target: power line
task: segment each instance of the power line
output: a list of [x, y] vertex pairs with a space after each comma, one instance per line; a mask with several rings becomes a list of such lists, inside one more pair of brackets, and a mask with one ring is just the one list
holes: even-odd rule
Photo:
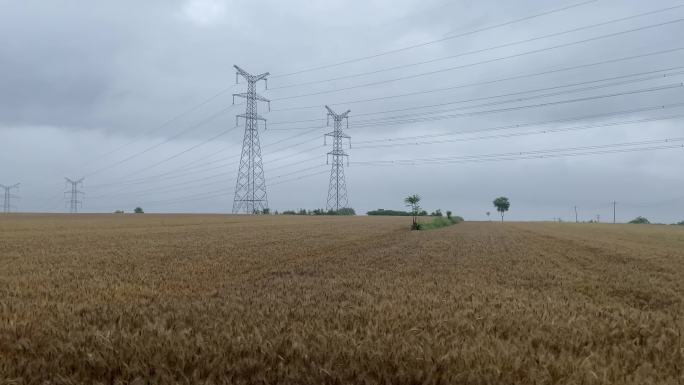
[[[129, 175], [133, 175], [150, 169], [175, 158], [194, 149], [211, 142], [219, 137], [224, 135], [233, 130], [230, 129], [210, 138], [199, 144], [191, 146], [191, 147], [157, 162], [152, 165], [139, 170]], [[654, 73], [666, 70], [659, 70], [642, 73], [626, 75], [604, 79], [595, 80], [587, 82], [576, 83], [572, 84], [546, 88], [544, 89], [554, 89], [564, 87], [575, 86], [581, 84], [604, 81], [612, 79], [624, 78], [643, 74]], [[307, 127], [308, 131], [277, 141], [266, 146], [274, 145], [315, 131], [323, 126], [314, 126], [312, 127]], [[433, 107], [441, 105], [460, 103], [465, 103], [471, 101], [495, 98], [506, 95], [498, 95], [481, 98], [476, 98], [468, 100], [461, 100], [453, 102], [436, 104], [422, 107]], [[371, 112], [359, 115], [368, 115], [392, 112], [400, 111], [403, 109], [397, 109], [393, 110]], [[527, 92], [534, 92], [540, 90], [530, 90], [513, 94], [519, 94]], [[142, 152], [148, 151], [157, 146], [151, 147]], [[641, 81], [649, 79], [638, 79], [635, 81]], [[127, 160], [125, 159], [117, 163], [122, 163]], [[131, 159], [133, 156], [127, 158]], [[210, 154], [211, 156], [215, 154]]]
[[[447, 102], [428, 105], [408, 107], [399, 109], [363, 113], [358, 115], [365, 116], [406, 111], [417, 109], [421, 109], [438, 107], [457, 104], [461, 104], [479, 101], [495, 99], [506, 97], [573, 87], [577, 87], [583, 85], [607, 82], [612, 80], [625, 79], [632, 77], [644, 75], [653, 75], [634, 79], [624, 80], [598, 85], [573, 89], [565, 91], [536, 95], [528, 97], [511, 99], [473, 106], [462, 107], [468, 109], [478, 107], [482, 107], [523, 101], [561, 95], [569, 93], [575, 93], [642, 82], [657, 79], [661, 79], [678, 76], [684, 74], [684, 71], [680, 71], [662, 74], [659, 73], [679, 69], [684, 69], [684, 66], [678, 66], [664, 69], [630, 74], [560, 85], [496, 95]], [[430, 114], [439, 113], [439, 111], [427, 111], [429, 112], [415, 113], [411, 114], [415, 116], [425, 114]]]
[[136, 171], [128, 175], [130, 176], [139, 174], [141, 172], [146, 171], [157, 166], [179, 157], [180, 156], [198, 148], [207, 144], [211, 143], [215, 140], [231, 132], [238, 127], [234, 127], [227, 130], [225, 130], [197, 144], [191, 146], [181, 151], [171, 155], [154, 163]]
[[[118, 191], [108, 192], [90, 198], [92, 199], [96, 199], [118, 194], [122, 193], [133, 194], [138, 194], [157, 191], [167, 192], [175, 186], [182, 185], [193, 184], [192, 188], [195, 188], [194, 183], [221, 177], [225, 179], [235, 177], [237, 173], [233, 172], [222, 172], [194, 179], [182, 181], [168, 186], [164, 185], [149, 189], [142, 190], [132, 192], [125, 188]], [[272, 171], [293, 166], [319, 158], [318, 156], [278, 166], [271, 169]], [[118, 186], [124, 184], [133, 185], [145, 184], [155, 180], [150, 179], [146, 180], [140, 180], [129, 183], [114, 183], [106, 185], [99, 185], [98, 187]], [[177, 179], [188, 175], [195, 174], [195, 172], [172, 176], [164, 179]], [[214, 167], [202, 170], [204, 172], [216, 169], [221, 169], [226, 167], [225, 163]], [[283, 177], [282, 176], [276, 176], [272, 179], [277, 179]]]
[[362, 88], [416, 78], [433, 75], [441, 73], [494, 62], [546, 51], [559, 48], [567, 47], [608, 38], [645, 30], [683, 22], [684, 18], [681, 18], [665, 22], [608, 34], [543, 48], [486, 60], [472, 63], [409, 75], [395, 78], [372, 82], [334, 89], [303, 94], [282, 97], [271, 99], [274, 101], [288, 100], [321, 95]]
[[[217, 137], [225, 134], [227, 132], [223, 132], [218, 135], [208, 139], [201, 143], [193, 146], [167, 158], [160, 161], [152, 165], [153, 167], [164, 162], [177, 157], [178, 156], [202, 145], [210, 142]], [[282, 139], [276, 142], [271, 144], [271, 145], [295, 138], [296, 137], [306, 135], [308, 132], [305, 132], [288, 138]], [[616, 77], [610, 78], [608, 79], [622, 78], [629, 76], [638, 75], [640, 74], [632, 74], [631, 75], [627, 75]], [[321, 127], [315, 126], [309, 132], [311, 132], [319, 129]], [[366, 121], [366, 123], [377, 123], [378, 120], [369, 120], [371, 121]], [[581, 83], [576, 83], [571, 85], [584, 84], [589, 82], [583, 82]], [[592, 82], [608, 80], [606, 79], [600, 79], [601, 80], [590, 81]], [[527, 108], [532, 106], [522, 106], [517, 108]], [[478, 113], [488, 112], [490, 113], [493, 111], [479, 111]], [[309, 142], [307, 141], [294, 145], [297, 146], [301, 144]], [[138, 171], [143, 171], [148, 169], [152, 167], [146, 167], [145, 169]], [[554, 88], [562, 87], [564, 86], [558, 86], [554, 87], [549, 87]], [[651, 71], [648, 73], [659, 72], [657, 71]], [[639, 80], [647, 80], [651, 78], [645, 79], [636, 79]], [[524, 91], [527, 92], [536, 91], [535, 89], [530, 91]], [[493, 96], [491, 97], [485, 97], [488, 98], [492, 98], [497, 96]], [[569, 101], [561, 101], [561, 103], [567, 102]], [[667, 74], [664, 76], [673, 75], [671, 74]], [[645, 91], [649, 91], [652, 89], [649, 89]], [[519, 98], [514, 101], [520, 100]], [[460, 102], [466, 102], [464, 101], [457, 101]], [[623, 82], [619, 83], [623, 85]], [[605, 95], [600, 97], [606, 97]], [[476, 98], [481, 100], [482, 98]], [[547, 95], [541, 95], [544, 96], [549, 96]], [[295, 147], [293, 146], [287, 146], [290, 147]], [[373, 114], [372, 112], [368, 114]], [[476, 107], [474, 106], [469, 108]], [[635, 91], [638, 92], [640, 91]], [[520, 93], [515, 93], [518, 94]], [[446, 103], [441, 103], [444, 104]], [[169, 173], [164, 173], [167, 174]]]
[[514, 137], [565, 132], [584, 130], [603, 127], [611, 127], [623, 125], [642, 123], [661, 121], [680, 119], [684, 118], [684, 114], [656, 118], [648, 118], [635, 120], [616, 122], [570, 127], [564, 128], [548, 129], [537, 131], [517, 133], [512, 133], [483, 136], [455, 139], [402, 143], [397, 143], [356, 147], [356, 149], [381, 148], [385, 148], [412, 145], [439, 144], [459, 142], [464, 142], [487, 139], [505, 138]]
[[[582, 120], [622, 115], [639, 112], [643, 112], [668, 109], [684, 106], [684, 103], [678, 103], [669, 105], [653, 106], [647, 107], [600, 114], [589, 115], [538, 122], [500, 126], [493, 127], [477, 130], [473, 130], [466, 132], [443, 134], [438, 134], [438, 136], [449, 135], [457, 135], [485, 131], [490, 131], [544, 125]], [[290, 155], [286, 155], [272, 160], [277, 161], [310, 151], [317, 149], [318, 145]], [[283, 148], [290, 149], [309, 142], [312, 140], [308, 140]], [[236, 156], [230, 156], [213, 162], [205, 163], [205, 165], [234, 158]], [[405, 138], [381, 139], [384, 141], [401, 140], [405, 140]], [[487, 110], [478, 112], [482, 113], [491, 113], [496, 110]], [[611, 124], [598, 124], [593, 126], [598, 127], [610, 125]], [[529, 108], [540, 105], [526, 106], [519, 106], [523, 108]], [[367, 143], [370, 141], [360, 142]], [[424, 135], [422, 137], [428, 137]]]
[[[237, 85], [231, 85], [197, 104], [185, 110], [160, 124], [150, 129], [144, 131], [138, 135], [138, 138], [157, 131], [168, 126], [186, 116], [211, 102], [229, 91]], [[102, 158], [112, 154], [130, 146], [138, 141], [140, 139], [133, 139], [125, 144], [105, 153], [101, 154], [98, 158]]]
[[[330, 104], [331, 105], [366, 103], [385, 100], [419, 95], [431, 93], [449, 91], [469, 87], [487, 85], [513, 80], [517, 80], [534, 77], [564, 72], [573, 70], [615, 63], [647, 57], [682, 51], [684, 47], [677, 48], [618, 58], [595, 62], [532, 73], [484, 81], [475, 82], [446, 87], [400, 94], [388, 95], [380, 97], [351, 100]], [[279, 109], [273, 109], [272, 112], [278, 112], [320, 108], [320, 105], [310, 105]], [[283, 122], [272, 122], [270, 126], [274, 125], [315, 121], [319, 121], [321, 119], [311, 119], [307, 120]]]
[[[477, 137], [459, 139], [412, 143], [396, 143], [388, 145], [374, 146], [363, 146], [358, 148], [392, 147], [396, 146], [426, 144], [445, 143], [465, 141], [483, 140], [504, 137], [531, 135], [571, 131], [601, 127], [624, 125], [684, 118], [684, 115], [669, 116], [656, 118], [650, 118], [626, 121], [595, 124], [565, 128], [547, 129], [539, 131], [518, 133], [514, 133]], [[204, 177], [183, 182], [183, 184], [190, 184], [220, 177], [224, 177], [235, 174], [220, 173]], [[167, 193], [172, 186], [164, 186], [135, 192], [135, 194], [143, 193], [162, 190]], [[313, 157], [274, 168], [273, 170], [281, 168], [288, 167], [317, 159], [319, 157]], [[286, 176], [319, 167], [315, 166], [295, 171], [291, 173], [277, 176], [272, 179], [277, 179]], [[630, 110], [622, 112], [598, 115], [601, 116], [631, 113], [639, 110]], [[477, 131], [501, 130], [501, 127], [482, 129]], [[550, 122], [543, 122], [541, 123], [532, 123], [526, 125], [528, 126], [535, 125], [550, 124]], [[517, 128], [524, 125], [514, 125], [512, 126], [505, 126], [505, 128]], [[205, 171], [213, 169], [226, 167], [224, 164], [216, 167], [204, 170]], [[576, 120], [586, 119], [588, 117], [572, 118]], [[100, 195], [95, 198], [100, 198], [104, 196], [113, 195], [111, 194]], [[673, 106], [662, 106], [657, 108], [660, 109]], [[674, 106], [683, 107], [684, 103]], [[181, 176], [176, 176], [168, 179], [175, 179]], [[466, 134], [465, 133], [451, 133], [454, 134]], [[589, 117], [595, 117], [595, 115]], [[562, 119], [567, 121], [568, 119]]]
[[389, 119], [381, 121], [369, 121], [365, 123], [362, 121], [354, 124], [351, 128], [369, 127], [386, 126], [390, 125], [422, 122], [433, 121], [480, 115], [514, 111], [535, 108], [547, 107], [551, 106], [595, 100], [636, 94], [653, 92], [678, 88], [684, 86], [684, 83], [675, 83], [667, 85], [643, 89], [620, 92], [579, 98], [570, 99], [559, 101], [520, 106], [470, 112], [457, 114], [441, 115], [431, 117], [417, 118], [399, 120]]
[[85, 176], [91, 176], [107, 170], [117, 166], [135, 158], [172, 141], [177, 138], [206, 124], [223, 114], [234, 106], [231, 105], [215, 113], [208, 117], [159, 143], [153, 145], [113, 163], [86, 174]]
[[[521, 153], [516, 157], [509, 155], [498, 158], [492, 158], [490, 154], [488, 159], [469, 159], [458, 161], [441, 162], [441, 163], [432, 162], [428, 164], [441, 164], [491, 162], [509, 161], [531, 159], [548, 159], [552, 158], [600, 155], [661, 150], [679, 148], [684, 148], [684, 144], [674, 144], [668, 145], [628, 148], [609, 149], [589, 151], [578, 153], [559, 153], [533, 154]], [[188, 196], [172, 200], [162, 201], [161, 203], [167, 204], [179, 202], [185, 202], [189, 199], [200, 197], [200, 199], [207, 199], [218, 196], [223, 196], [226, 194], [224, 190], [216, 190], [216, 191]], [[326, 169], [293, 178], [284, 180], [271, 184], [271, 187], [292, 182], [319, 175], [330, 172]], [[373, 166], [391, 166], [395, 164], [369, 164], [362, 162], [350, 162], [353, 164]], [[412, 164], [403, 164], [406, 165], [420, 165], [416, 163]], [[623, 144], [616, 144], [615, 146], [625, 145]], [[668, 141], [666, 139], [659, 142]], [[684, 139], [678, 139], [682, 142]]]
[[[579, 156], [589, 154], [599, 154], [617, 152], [643, 151], [659, 149], [684, 148], [684, 137], [671, 138], [618, 143], [612, 144], [550, 149], [542, 150], [513, 152], [493, 154], [470, 155], [434, 158], [400, 159], [402, 160], [380, 160], [356, 162], [351, 162], [352, 164], [363, 165], [408, 165], [431, 164], [442, 164], [476, 162], [485, 161], [497, 161], [536, 158], [546, 158], [558, 156]], [[645, 147], [635, 147], [637, 146], [647, 146]], [[601, 152], [604, 150], [608, 152]]]
[[[159, 188], [155, 188], [130, 192], [132, 191], [124, 191], [111, 194], [104, 194], [96, 196], [90, 199], [96, 199], [112, 195], [120, 195], [133, 196], [150, 193], [161, 190], [165, 192], [169, 192], [180, 191], [190, 189], [196, 190], [199, 187], [211, 186], [227, 182], [227, 177], [222, 180], [212, 182], [201, 185], [197, 185], [196, 183], [201, 181], [213, 179], [219, 176], [223, 176], [222, 174], [218, 174], [207, 177], [178, 183], [171, 186], [160, 186]], [[313, 169], [322, 167], [322, 165], [317, 165], [313, 167], [308, 167], [276, 176], [270, 179], [277, 180], [287, 176], [294, 175]], [[223, 195], [228, 194], [225, 189], [219, 190]], [[279, 184], [277, 181], [275, 184]]]
[[[496, 99], [508, 96], [522, 95], [537, 92], [555, 90], [564, 88], [575, 87], [582, 85], [597, 83], [643, 75], [656, 74], [662, 72], [684, 68], [684, 66], [678, 66], [664, 69], [630, 74], [586, 81], [567, 84], [522, 91], [481, 97], [427, 105], [409, 107], [387, 110], [369, 112], [358, 114], [360, 116], [365, 116], [407, 111], [415, 109], [431, 108], [456, 104], [461, 104], [484, 100]], [[425, 115], [434, 115], [434, 114], [495, 105], [512, 103], [561, 95], [569, 93], [583, 92], [597, 89], [617, 86], [682, 75], [684, 71], [675, 72], [644, 77], [629, 80], [625, 80], [599, 85], [546, 94], [536, 95], [524, 98], [518, 98], [482, 104], [451, 109], [447, 110], [420, 112], [396, 116], [394, 118], [401, 118]], [[377, 118], [358, 122], [358, 124], [383, 121], [387, 118]], [[314, 125], [313, 127], [293, 128], [287, 130], [313, 129], [318, 128]]]
[[278, 78], [287, 77], [308, 72], [316, 71], [329, 68], [337, 67], [343, 65], [371, 59], [413, 49], [430, 45], [445, 41], [450, 40], [501, 27], [543, 16], [549, 15], [598, 1], [599, 0], [589, 0], [555, 9], [525, 17], [481, 28], [463, 33], [408, 46], [401, 48], [381, 52], [376, 54], [359, 57], [325, 65], [318, 66], [292, 72], [272, 76], [272, 78]]
[[377, 74], [389, 71], [408, 68], [471, 55], [527, 43], [535, 41], [564, 35], [584, 30], [591, 29], [612, 24], [637, 18], [673, 10], [684, 6], [684, 4], [679, 6], [670, 7], [626, 17], [611, 20], [586, 26], [575, 28], [568, 30], [531, 38], [466, 52], [417, 62], [404, 64], [358, 73], [340, 76], [332, 78], [303, 82], [271, 88], [273, 90], [284, 89], [302, 86], [322, 83], [342, 80]]
[[[450, 105], [469, 103], [477, 101], [496, 99], [509, 96], [513, 96], [580, 86], [590, 84], [605, 82], [612, 80], [625, 79], [636, 76], [657, 74], [662, 72], [684, 68], [683, 66], [669, 68], [617, 76], [567, 84], [528, 90], [502, 94], [446, 102], [427, 105], [407, 107], [396, 109], [369, 112], [357, 114], [360, 116], [366, 116], [408, 111], [410, 110], [431, 108]], [[518, 102], [561, 95], [569, 93], [575, 93], [604, 88], [617, 86], [682, 75], [684, 71], [680, 71], [669, 73], [656, 75], [592, 86], [551, 93], [536, 95], [524, 98], [517, 98], [510, 100], [506, 100], [472, 106], [468, 106], [449, 110], [419, 112], [408, 115], [400, 115], [400, 117], [427, 115], [432, 115], [438, 113], [466, 109]], [[360, 121], [362, 122], [370, 122], [374, 120]], [[288, 130], [294, 130], [299, 128], [292, 128]]]
[[394, 142], [398, 141], [420, 139], [449, 136], [490, 131], [495, 131], [536, 126], [571, 122], [591, 119], [602, 118], [624, 115], [642, 112], [648, 112], [674, 108], [684, 107], [684, 103], [677, 103], [673, 104], [651, 106], [611, 112], [598, 114], [586, 115], [575, 117], [557, 119], [528, 123], [524, 123], [505, 125], [465, 131], [450, 132], [435, 134], [429, 134], [414, 136], [408, 136], [360, 141], [355, 142], [359, 144], [385, 142]]
[[[684, 74], [684, 72], [669, 74], [668, 75], [651, 77], [619, 82], [570, 90], [538, 95], [527, 97], [480, 104], [434, 111], [420, 112], [394, 116], [393, 119], [411, 118], [452, 112], [476, 108], [493, 106], [497, 105], [514, 103], [557, 96], [572, 93], [584, 92], [586, 91], [629, 84], [667, 77], [676, 76]], [[362, 125], [388, 121], [388, 118], [374, 118], [361, 121], [358, 124]], [[677, 86], [668, 85], [657, 89], [650, 88], [635, 91], [638, 93], [656, 91], [673, 88], [676, 88]], [[447, 104], [465, 103], [465, 101], [461, 102], [456, 101]], [[402, 111], [406, 111], [406, 109], [400, 109], [396, 112]], [[591, 98], [599, 98], [601, 97], [595, 96]], [[490, 99], [488, 98], [477, 98], [480, 99]]]
[[[201, 102], [186, 110], [157, 126], [143, 133], [151, 133], [169, 125], [192, 112], [193, 112], [229, 91], [233, 86], [223, 89], [222, 90]], [[112, 165], [105, 167], [86, 175], [91, 175], [105, 170], [132, 159], [157, 147], [168, 142], [168, 140], [158, 145], [153, 146], [141, 152], [128, 157]], [[568, 7], [564, 7], [528, 17], [517, 20], [519, 21], [526, 20], [532, 18], [549, 14], [589, 3], [594, 1], [588, 1], [576, 5], [572, 5]], [[99, 157], [104, 157], [109, 155], [131, 145], [138, 140], [134, 140], [124, 145], [102, 155]], [[473, 33], [510, 24], [517, 21], [511, 21], [495, 26], [485, 28], [471, 32]], [[467, 34], [462, 34], [459, 36], [463, 36]]]

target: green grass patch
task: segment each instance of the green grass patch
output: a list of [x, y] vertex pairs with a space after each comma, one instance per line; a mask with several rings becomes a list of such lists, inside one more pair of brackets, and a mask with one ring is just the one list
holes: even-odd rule
[[463, 218], [459, 216], [454, 216], [450, 217], [434, 217], [431, 222], [421, 223], [419, 225], [421, 230], [430, 230], [450, 226], [458, 223], [463, 222]]

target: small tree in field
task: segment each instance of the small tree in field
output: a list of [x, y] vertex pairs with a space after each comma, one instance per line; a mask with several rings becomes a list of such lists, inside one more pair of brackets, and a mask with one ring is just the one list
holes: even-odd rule
[[507, 197], [499, 197], [494, 200], [493, 203], [497, 210], [501, 215], [501, 220], [503, 223], [504, 217], [504, 213], [509, 210], [510, 206], [510, 203]]
[[417, 222], [417, 217], [421, 209], [419, 203], [421, 199], [419, 195], [415, 194], [405, 197], [404, 201], [406, 206], [411, 208], [412, 222], [411, 230], [419, 230], [420, 228]]
[[492, 214], [488, 211], [487, 210], [486, 214], [488, 218], [490, 221], [492, 220], [490, 219], [489, 218], [490, 218], [490, 214]]
[[134, 213], [139, 214], [143, 214], [144, 212], [142, 208], [141, 207], [137, 207], [134, 209]]

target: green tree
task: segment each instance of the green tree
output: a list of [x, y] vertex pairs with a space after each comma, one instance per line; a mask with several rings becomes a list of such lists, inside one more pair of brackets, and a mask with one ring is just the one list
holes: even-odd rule
[[501, 215], [501, 220], [503, 223], [504, 217], [504, 213], [509, 210], [510, 206], [510, 203], [507, 197], [499, 197], [494, 200], [493, 203], [497, 210]]
[[406, 206], [411, 208], [412, 219], [412, 223], [411, 230], [419, 230], [419, 226], [417, 221], [417, 217], [421, 209], [419, 203], [421, 199], [418, 194], [414, 194], [404, 198], [404, 202]]
[[349, 207], [343, 207], [345, 208], [341, 208], [337, 211], [337, 215], [352, 215], [350, 216], [356, 215], [354, 209]]
[[134, 209], [134, 213], [139, 214], [143, 214], [144, 212], [142, 208], [141, 207], [137, 207]]

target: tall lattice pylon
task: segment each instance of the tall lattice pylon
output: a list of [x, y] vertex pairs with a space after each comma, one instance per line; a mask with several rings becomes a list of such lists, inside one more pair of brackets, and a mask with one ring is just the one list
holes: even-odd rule
[[236, 96], [246, 99], [246, 112], [236, 116], [236, 125], [240, 117], [245, 119], [245, 129], [240, 163], [236, 183], [232, 213], [259, 214], [268, 208], [268, 204], [265, 179], [258, 130], [258, 121], [263, 121], [266, 128], [266, 120], [257, 113], [258, 101], [268, 102], [270, 111], [270, 100], [256, 93], [256, 83], [261, 80], [267, 81], [268, 72], [258, 75], [251, 75], [236, 65], [236, 82], [241, 75], [247, 82], [247, 92], [233, 95], [233, 104]]
[[84, 192], [79, 190], [79, 186], [82, 186], [84, 178], [73, 180], [69, 178], [65, 178], [66, 182], [67, 189], [65, 192], [65, 199], [67, 196], [67, 203], [70, 209], [69, 213], [77, 213], [80, 207], [82, 207], [82, 201], [81, 196], [84, 195]]
[[0, 184], [0, 188], [4, 189], [3, 209], [3, 213], [10, 213], [12, 208], [11, 200], [19, 197], [13, 194], [12, 191], [18, 189], [20, 184], [18, 183], [13, 185], [4, 185]]
[[327, 153], [327, 163], [332, 155], [332, 163], [326, 209], [331, 210], [338, 211], [342, 208], [348, 207], [348, 201], [344, 169], [344, 158], [349, 156], [344, 152], [342, 142], [343, 138], [347, 138], [351, 149], [351, 143], [350, 136], [343, 133], [342, 126], [342, 121], [346, 120], [348, 129], [348, 114], [352, 111], [348, 110], [342, 114], [335, 113], [331, 108], [326, 105], [325, 107], [328, 112], [327, 116], [328, 126], [331, 118], [333, 119], [334, 125], [333, 131], [324, 135], [324, 139], [329, 136], [333, 138], [333, 150]]

